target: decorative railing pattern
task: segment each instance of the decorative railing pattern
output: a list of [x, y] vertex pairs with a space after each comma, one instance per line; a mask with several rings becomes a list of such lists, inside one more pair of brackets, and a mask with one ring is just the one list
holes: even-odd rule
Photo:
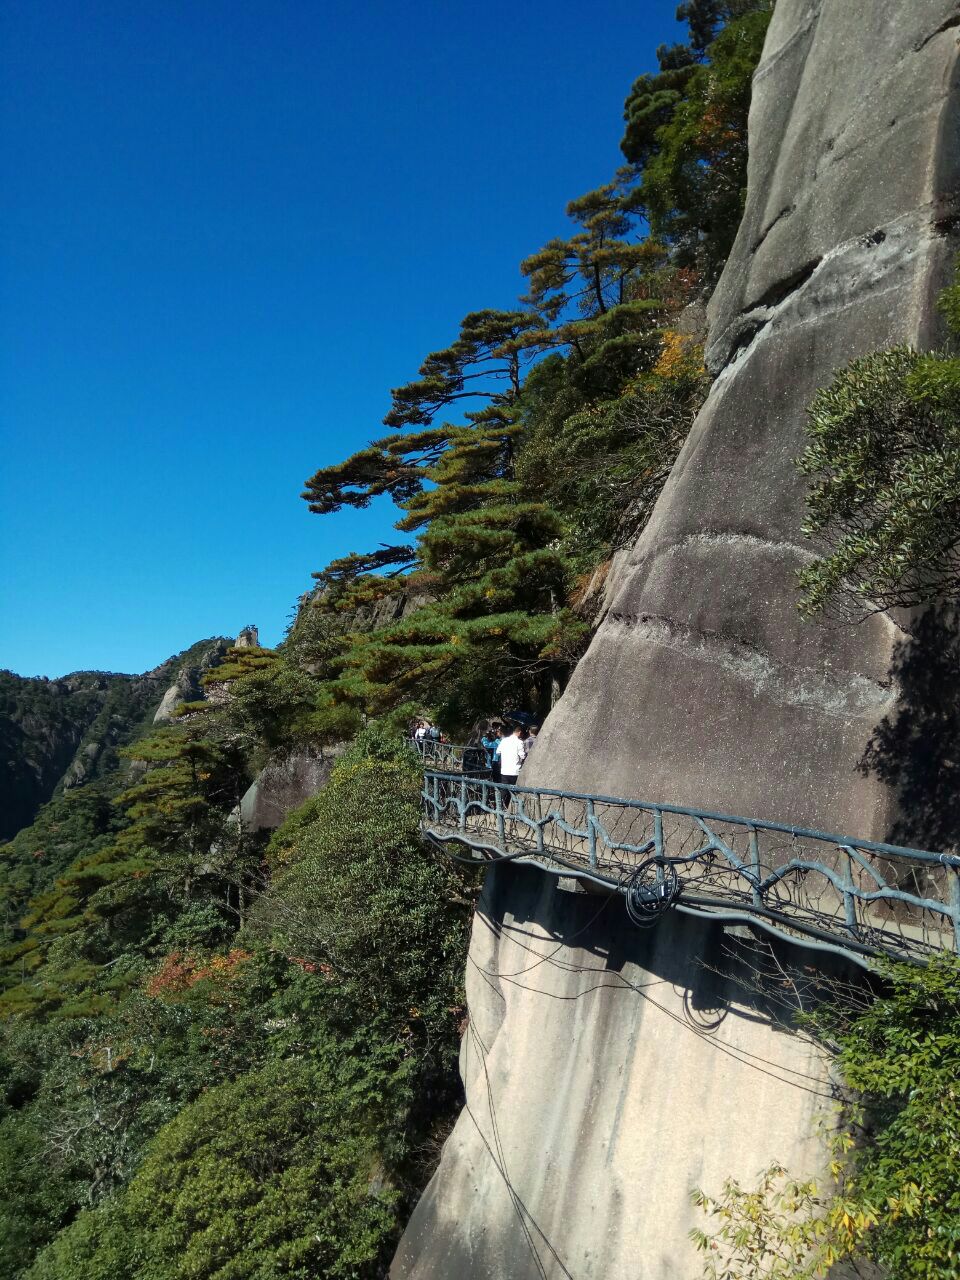
[[424, 767], [444, 772], [464, 773], [470, 775], [485, 772], [487, 765], [487, 753], [483, 747], [459, 745], [427, 739], [421, 742], [412, 741], [412, 745], [423, 761]]
[[960, 856], [921, 851], [773, 823], [667, 805], [500, 784], [472, 771], [438, 770], [425, 761], [422, 828], [428, 837], [445, 845], [461, 845], [470, 861], [514, 860], [617, 890], [624, 895], [629, 916], [639, 925], [653, 924], [669, 908], [732, 922], [752, 923], [779, 937], [860, 959], [881, 955], [922, 961], [944, 948], [960, 952]]

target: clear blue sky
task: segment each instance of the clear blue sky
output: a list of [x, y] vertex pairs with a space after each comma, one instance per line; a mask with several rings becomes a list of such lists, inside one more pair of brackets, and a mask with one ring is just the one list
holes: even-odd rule
[[298, 496], [305, 477], [377, 435], [391, 387], [412, 378], [424, 354], [450, 342], [462, 314], [483, 306], [511, 306], [522, 287], [518, 261], [565, 228], [565, 201], [606, 180], [619, 164], [622, 102], [635, 75], [654, 67], [656, 44], [680, 38], [674, 0], [506, 1], [346, 0], [6, 0], [0, 11], [0, 568], [0, 664], [23, 674], [57, 675], [79, 668], [144, 671], [199, 638], [258, 623], [265, 643], [277, 643], [299, 594], [329, 559], [389, 537], [389, 508], [318, 518]]

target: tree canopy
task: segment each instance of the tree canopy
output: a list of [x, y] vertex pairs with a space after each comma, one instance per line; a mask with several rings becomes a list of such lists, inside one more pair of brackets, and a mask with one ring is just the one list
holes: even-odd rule
[[636, 125], [626, 150], [631, 163], [602, 185], [568, 203], [572, 234], [552, 239], [519, 264], [528, 286], [517, 310], [482, 310], [466, 315], [451, 346], [426, 355], [414, 380], [393, 390], [384, 423], [393, 430], [341, 462], [324, 466], [307, 481], [304, 496], [314, 513], [327, 515], [388, 496], [398, 508], [397, 530], [408, 538], [339, 559], [318, 572], [317, 609], [364, 617], [389, 598], [416, 598], [419, 606], [348, 636], [331, 696], [372, 712], [429, 706], [453, 727], [514, 702], [545, 715], [588, 639], [590, 618], [580, 613], [581, 590], [617, 547], [640, 532], [707, 388], [696, 332], [685, 335], [678, 322], [686, 305], [703, 295], [730, 244], [742, 209], [749, 86], [768, 16], [765, 5], [683, 5], [692, 43], [662, 53], [664, 69], [652, 90], [658, 105], [639, 136], [640, 87], [627, 100]]
[[638, 77], [625, 104], [625, 132], [620, 146], [627, 159], [642, 171], [636, 199], [648, 218], [652, 233], [671, 246], [679, 263], [696, 266], [708, 284], [715, 282], [730, 251], [746, 198], [747, 128], [753, 74], [761, 53], [772, 5], [765, 0], [720, 3], [715, 0], [690, 0], [678, 9], [678, 18], [689, 22], [690, 44], [659, 49], [660, 72]]

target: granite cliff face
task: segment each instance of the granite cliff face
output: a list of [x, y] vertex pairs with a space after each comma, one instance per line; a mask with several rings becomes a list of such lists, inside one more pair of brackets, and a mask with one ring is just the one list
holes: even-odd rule
[[[811, 393], [851, 357], [900, 341], [928, 347], [941, 337], [933, 303], [957, 247], [960, 200], [956, 84], [960, 5], [956, 1], [778, 0], [756, 81], [751, 114], [748, 206], [736, 243], [710, 307], [709, 361], [717, 379], [638, 546], [619, 562], [609, 612], [544, 731], [523, 781], [575, 790], [660, 800], [883, 837], [899, 800], [859, 766], [879, 720], [906, 705], [891, 669], [901, 632], [885, 617], [847, 628], [804, 625], [796, 612], [795, 571], [809, 553], [799, 536], [804, 489], [794, 467]], [[475, 921], [467, 977], [471, 1021], [461, 1055], [468, 1102], [399, 1248], [391, 1275], [410, 1280], [551, 1277], [694, 1280], [701, 1268], [686, 1233], [698, 1220], [687, 1194], [695, 1184], [715, 1193], [728, 1175], [749, 1183], [774, 1159], [800, 1174], [816, 1167], [813, 1117], [827, 1106], [826, 1068], [810, 1045], [747, 995], [739, 980], [740, 945], [714, 926], [674, 914], [649, 933], [627, 927], [619, 902], [561, 892], [548, 876], [504, 864], [489, 874]]]
[[717, 379], [641, 540], [621, 564], [608, 616], [540, 740], [538, 779], [587, 790], [696, 805], [870, 836], [887, 830], [888, 797], [857, 768], [876, 723], [897, 698], [889, 674], [898, 631], [884, 616], [850, 628], [812, 626], [798, 617], [795, 573], [810, 552], [800, 537], [804, 485], [792, 462], [802, 448], [805, 406], [834, 370], [853, 357], [900, 341], [929, 347], [941, 336], [933, 303], [957, 246], [957, 96], [954, 91], [958, 12], [956, 0], [920, 0], [910, 6], [825, 0], [780, 0], [755, 82], [751, 120], [748, 207], [731, 257], [709, 308], [708, 360]]

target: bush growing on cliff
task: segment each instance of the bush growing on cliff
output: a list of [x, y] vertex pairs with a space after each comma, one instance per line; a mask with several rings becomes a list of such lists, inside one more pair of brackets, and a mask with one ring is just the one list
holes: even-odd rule
[[[915, 606], [937, 598], [960, 600], [960, 360], [947, 352], [921, 353], [907, 347], [898, 347], [859, 358], [837, 374], [832, 383], [817, 393], [809, 409], [808, 444], [797, 465], [812, 480], [803, 532], [828, 550], [799, 572], [803, 611], [815, 615], [829, 606], [877, 610]], [[954, 285], [943, 292], [939, 303], [953, 334], [960, 337], [960, 286]]]
[[847, 1132], [852, 1155], [844, 1174], [837, 1209], [849, 1204], [869, 1220], [854, 1248], [903, 1280], [947, 1280], [960, 1274], [960, 1015], [960, 958], [946, 953], [933, 958], [926, 967], [894, 966], [886, 974], [886, 990], [862, 1009], [841, 1002], [824, 1008], [811, 1022], [825, 1041], [837, 1045], [837, 1064], [846, 1083], [859, 1097], [853, 1120], [863, 1117], [863, 1128], [855, 1124]]
[[696, 1200], [719, 1225], [715, 1232], [694, 1231], [693, 1240], [707, 1255], [704, 1274], [710, 1278], [780, 1276], [794, 1280], [826, 1276], [832, 1265], [846, 1258], [868, 1260], [899, 1280], [957, 1280], [960, 1272], [960, 958], [944, 952], [924, 967], [891, 966], [884, 972], [884, 988], [875, 998], [843, 999], [824, 1006], [806, 1022], [835, 1056], [837, 1068], [854, 1099], [843, 1112], [844, 1124], [829, 1136], [835, 1187], [818, 1188], [815, 1182], [797, 1184], [780, 1169], [770, 1169], [752, 1191], [730, 1181], [716, 1199], [697, 1191]]
[[819, 613], [832, 601], [860, 601], [877, 610], [915, 605], [939, 596], [960, 598], [960, 361], [900, 347], [862, 358], [843, 370], [830, 386], [818, 392], [810, 408], [810, 443], [799, 461], [802, 472], [816, 478], [807, 500], [808, 513], [802, 532], [828, 544], [830, 551], [799, 572], [806, 612]]
[[246, 1074], [196, 1099], [156, 1136], [130, 1186], [100, 1209], [81, 1214], [26, 1272], [27, 1280], [174, 1280], [187, 1276], [200, 1280], [286, 1276], [308, 1280], [318, 1275], [354, 1280], [377, 1274], [385, 1245], [393, 1239], [395, 1192], [384, 1182], [374, 1135], [366, 1131], [363, 1115], [327, 1071], [305, 1062], [289, 1061]]
[[338, 1009], [345, 1028], [374, 1023], [380, 1028], [381, 1053], [395, 1052], [398, 1063], [446, 1078], [458, 1048], [457, 1016], [465, 957], [467, 911], [470, 904], [461, 876], [446, 862], [428, 853], [419, 834], [421, 767], [413, 752], [384, 728], [373, 725], [362, 732], [337, 763], [327, 787], [276, 833], [267, 854], [281, 869], [258, 904], [250, 928], [269, 946], [298, 956], [326, 973], [332, 1009]]

